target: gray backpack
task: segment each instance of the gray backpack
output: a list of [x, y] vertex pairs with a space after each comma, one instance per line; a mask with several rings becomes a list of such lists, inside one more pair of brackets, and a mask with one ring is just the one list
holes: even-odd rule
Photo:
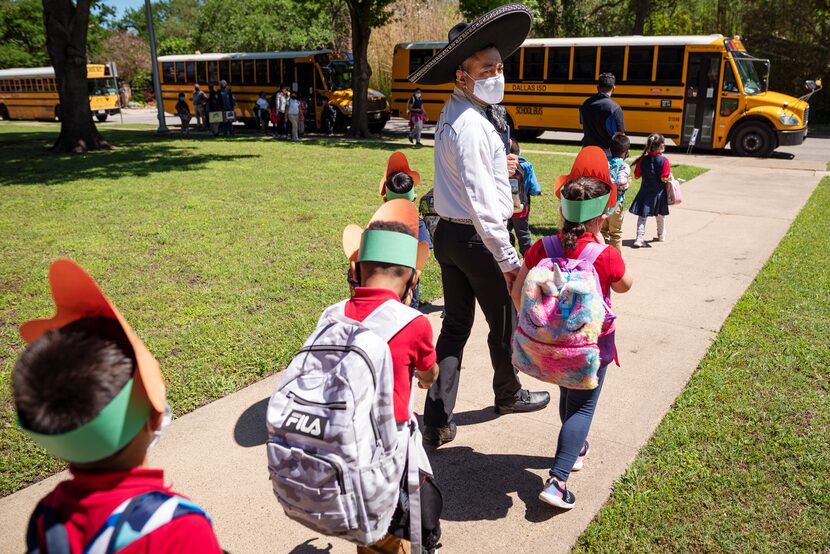
[[315, 330], [283, 373], [267, 409], [268, 442], [267, 453], [273, 489], [287, 516], [322, 534], [341, 537], [357, 544], [369, 545], [385, 537], [396, 506], [412, 435], [411, 425], [398, 426], [395, 421], [393, 402], [393, 366], [387, 342], [421, 313], [396, 301], [388, 300], [361, 322], [344, 317], [345, 301], [330, 307], [322, 315]]

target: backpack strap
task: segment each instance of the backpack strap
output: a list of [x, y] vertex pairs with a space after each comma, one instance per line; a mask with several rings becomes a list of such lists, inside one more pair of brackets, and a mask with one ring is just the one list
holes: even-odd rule
[[559, 258], [567, 258], [558, 235], [550, 235], [542, 237], [543, 244], [547, 257], [552, 259]]
[[387, 342], [389, 341], [417, 317], [422, 315], [419, 311], [409, 307], [396, 300], [391, 299], [386, 301], [378, 307], [362, 321], [362, 324], [371, 330]]
[[[581, 260], [585, 261], [593, 265], [599, 256], [609, 246], [606, 244], [600, 244], [596, 242], [590, 242], [584, 247], [577, 257]], [[598, 274], [594, 268], [594, 274], [596, 282], [597, 290], [603, 297], [604, 301], [608, 304], [609, 296], [606, 295], [602, 288], [602, 286]]]
[[30, 518], [26, 532], [27, 554], [40, 554], [40, 539], [39, 522], [43, 521], [44, 537], [46, 551], [50, 554], [71, 554], [71, 550], [66, 529], [57, 511], [41, 502], [37, 505]]

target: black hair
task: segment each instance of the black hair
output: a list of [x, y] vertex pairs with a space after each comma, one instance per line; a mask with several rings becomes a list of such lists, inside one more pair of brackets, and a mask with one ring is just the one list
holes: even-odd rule
[[[611, 189], [607, 184], [593, 177], [583, 176], [572, 180], [565, 184], [561, 190], [561, 196], [569, 200], [587, 200], [597, 198], [609, 193]], [[563, 218], [563, 225], [562, 232], [563, 234], [562, 245], [565, 250], [571, 250], [576, 247], [577, 239], [586, 232], [585, 222], [571, 222]]]
[[417, 86], [414, 90], [414, 92], [419, 92], [422, 90], [418, 87]]
[[520, 146], [517, 140], [516, 139], [511, 137], [510, 140], [509, 149], [509, 153], [512, 154], [519, 155], [521, 151]]
[[388, 177], [385, 184], [387, 189], [394, 193], [401, 194], [405, 194], [412, 190], [414, 182], [411, 176], [404, 172], [396, 172]]
[[630, 148], [630, 140], [627, 136], [623, 135], [616, 135], [612, 137], [610, 145], [610, 151], [613, 157], [622, 158], [625, 154]]
[[661, 133], [653, 133], [648, 136], [647, 141], [642, 154], [634, 161], [633, 166], [635, 167], [647, 154], [655, 152], [659, 152], [661, 146], [665, 145], [665, 139]]
[[600, 74], [598, 81], [598, 88], [602, 91], [607, 91], [612, 89], [615, 85], [615, 77], [612, 73], [606, 72]]
[[32, 431], [45, 434], [60, 434], [76, 429], [94, 419], [122, 389], [134, 373], [136, 366], [135, 354], [120, 324], [114, 319], [99, 316], [80, 319], [61, 328], [49, 331], [28, 346], [17, 360], [12, 376], [12, 391], [18, 415], [23, 426]]

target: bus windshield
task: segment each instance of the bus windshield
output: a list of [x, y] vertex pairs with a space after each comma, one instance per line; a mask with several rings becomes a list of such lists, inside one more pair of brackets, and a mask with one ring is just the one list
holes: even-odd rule
[[330, 63], [328, 67], [329, 85], [331, 90], [335, 91], [349, 89], [352, 87], [353, 71], [353, 64], [343, 61], [336, 61]]
[[770, 64], [768, 60], [756, 59], [740, 53], [736, 52], [734, 56], [735, 64], [746, 94], [749, 95], [755, 95], [767, 91], [769, 87], [769, 78]]
[[108, 77], [104, 78], [88, 78], [88, 90], [90, 96], [113, 96], [118, 94], [117, 86], [114, 77]]

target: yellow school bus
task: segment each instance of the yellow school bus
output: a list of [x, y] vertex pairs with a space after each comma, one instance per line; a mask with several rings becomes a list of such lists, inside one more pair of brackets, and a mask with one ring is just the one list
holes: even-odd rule
[[[0, 116], [4, 119], [60, 119], [61, 109], [53, 67], [38, 67], [0, 70]], [[90, 108], [93, 115], [102, 123], [109, 115], [120, 113], [118, 88], [109, 64], [89, 64], [87, 67]]]
[[[236, 118], [248, 124], [254, 124], [256, 120], [253, 108], [260, 92], [266, 92], [269, 103], [277, 87], [285, 84], [307, 102], [306, 126], [321, 128], [323, 106], [327, 100], [338, 109], [337, 126], [342, 128], [350, 123], [352, 112], [352, 87], [353, 64], [350, 54], [331, 50], [318, 51], [176, 55], [159, 57], [159, 71], [165, 112], [174, 113], [179, 92], [184, 92], [188, 103], [193, 111], [191, 96], [194, 84], [199, 84], [204, 92], [208, 93], [208, 84], [226, 80], [236, 99]], [[391, 116], [385, 95], [370, 88], [368, 107], [370, 132], [379, 133]]]
[[[626, 134], [643, 135], [658, 131], [676, 145], [718, 150], [728, 143], [740, 155], [766, 156], [779, 146], [801, 144], [806, 136], [809, 108], [808, 101], [768, 90], [769, 61], [750, 57], [739, 37], [729, 38], [719, 35], [704, 36], [685, 36], [537, 39], [526, 40], [520, 49], [504, 61], [506, 88], [503, 102], [518, 137], [533, 138], [548, 130], [582, 132], [578, 109], [584, 100], [595, 93], [599, 73], [614, 73], [617, 85], [613, 97], [623, 108]], [[391, 98], [393, 115], [406, 115], [406, 103], [416, 86], [405, 78], [447, 43], [442, 42], [398, 43], [393, 53], [393, 85]], [[421, 87], [429, 118], [436, 120], [453, 84]]]

